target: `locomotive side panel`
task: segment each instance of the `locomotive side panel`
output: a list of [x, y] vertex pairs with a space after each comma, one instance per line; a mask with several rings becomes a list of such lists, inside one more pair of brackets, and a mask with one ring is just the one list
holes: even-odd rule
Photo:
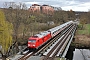
[[35, 43], [39, 45], [36, 47], [37, 49], [45, 43], [51, 38], [51, 34], [50, 33], [40, 39], [38, 40], [41, 42], [37, 43], [39, 42]]
[[36, 43], [36, 47], [34, 48], [39, 48], [39, 47], [43, 42], [42, 38], [39, 38]]

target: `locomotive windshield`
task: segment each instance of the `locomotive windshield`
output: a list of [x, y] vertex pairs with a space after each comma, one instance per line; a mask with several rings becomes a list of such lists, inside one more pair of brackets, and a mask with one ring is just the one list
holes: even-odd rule
[[34, 43], [37, 41], [35, 40], [29, 40], [29, 42]]

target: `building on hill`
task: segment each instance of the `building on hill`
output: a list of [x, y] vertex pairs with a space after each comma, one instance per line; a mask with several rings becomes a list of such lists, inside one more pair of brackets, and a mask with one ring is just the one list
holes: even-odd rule
[[40, 12], [40, 10], [41, 6], [37, 4], [32, 4], [34, 5], [30, 6], [29, 11], [35, 13], [33, 12], [38, 12], [36, 13]]
[[48, 5], [42, 5], [42, 13], [49, 14], [53, 14], [54, 12], [54, 8]]
[[54, 12], [54, 8], [51, 6], [47, 5], [43, 5], [33, 4], [31, 7], [30, 5], [29, 12], [35, 13], [33, 12], [40, 13], [41, 12], [42, 13], [52, 15]]

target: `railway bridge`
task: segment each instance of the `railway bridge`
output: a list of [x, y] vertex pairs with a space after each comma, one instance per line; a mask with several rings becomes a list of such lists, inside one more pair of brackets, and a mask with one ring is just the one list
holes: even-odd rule
[[16, 59], [14, 60], [53, 60], [57, 59], [55, 60], [59, 59], [64, 58], [64, 60], [66, 60], [66, 58], [65, 57], [68, 51], [70, 45], [74, 37], [76, 29], [77, 29], [77, 23], [75, 22], [72, 23], [74, 24], [69, 24], [69, 25], [62, 28], [60, 33], [54, 37], [47, 43], [42, 47], [38, 49], [33, 52], [34, 51], [28, 51], [27, 49], [27, 53], [25, 50], [23, 53], [23, 55], [17, 54], [19, 55], [13, 58], [10, 59], [12, 60]]

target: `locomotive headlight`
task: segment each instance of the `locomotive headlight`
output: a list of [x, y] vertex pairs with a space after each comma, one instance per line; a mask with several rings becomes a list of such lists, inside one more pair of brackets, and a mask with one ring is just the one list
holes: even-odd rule
[[35, 46], [34, 44], [33, 46]]
[[30, 46], [30, 44], [27, 45]]

